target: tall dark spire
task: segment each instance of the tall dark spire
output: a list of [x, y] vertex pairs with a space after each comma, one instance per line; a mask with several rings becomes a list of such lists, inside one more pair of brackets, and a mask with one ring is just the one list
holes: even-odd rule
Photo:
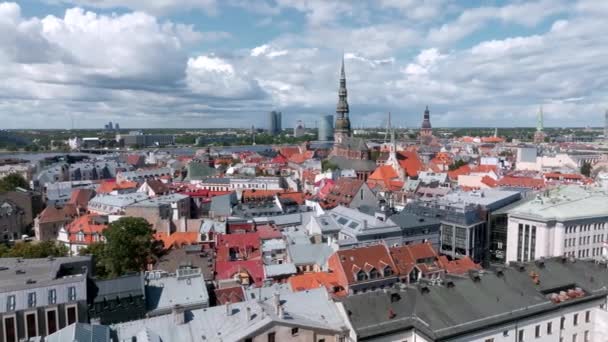
[[339, 86], [339, 99], [337, 104], [336, 113], [338, 114], [338, 118], [348, 118], [349, 110], [347, 99], [346, 78], [345, 74], [344, 61], [344, 57], [342, 57], [341, 72]]
[[430, 117], [430, 112], [427, 104], [425, 111], [424, 112], [422, 126], [423, 129], [429, 129], [431, 128]]
[[349, 137], [351, 133], [350, 129], [351, 129], [349, 117], [349, 106], [347, 100], [346, 78], [345, 73], [344, 60], [344, 56], [342, 56], [341, 70], [340, 73], [339, 89], [338, 93], [339, 97], [336, 109], [335, 137], [336, 142], [342, 142], [344, 137]]

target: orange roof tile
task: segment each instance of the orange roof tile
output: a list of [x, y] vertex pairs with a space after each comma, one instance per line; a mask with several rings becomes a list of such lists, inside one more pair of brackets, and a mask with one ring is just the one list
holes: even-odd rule
[[288, 281], [293, 291], [297, 292], [315, 289], [320, 287], [324, 287], [336, 296], [346, 296], [347, 294], [344, 288], [339, 285], [339, 281], [336, 272], [314, 272], [291, 276]]
[[154, 238], [163, 242], [164, 249], [169, 249], [173, 247], [180, 247], [186, 245], [192, 245], [198, 243], [200, 234], [197, 232], [175, 232], [171, 234], [163, 233], [158, 233], [154, 234]]

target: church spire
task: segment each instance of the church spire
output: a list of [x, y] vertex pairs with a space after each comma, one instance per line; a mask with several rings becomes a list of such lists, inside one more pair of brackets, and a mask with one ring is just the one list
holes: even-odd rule
[[343, 55], [341, 65], [339, 86], [338, 95], [339, 96], [338, 101], [336, 108], [335, 138], [335, 142], [341, 143], [345, 137], [350, 137], [351, 133], [351, 127], [349, 117], [349, 107], [347, 99], [346, 78], [345, 74], [344, 59]]

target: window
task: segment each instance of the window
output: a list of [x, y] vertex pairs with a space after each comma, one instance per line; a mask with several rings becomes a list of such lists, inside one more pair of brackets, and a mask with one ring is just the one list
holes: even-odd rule
[[15, 295], [11, 295], [7, 297], [7, 311], [13, 311], [15, 310], [16, 300]]
[[4, 317], [4, 333], [5, 339], [3, 339], [7, 342], [17, 342], [17, 337], [16, 320], [15, 316], [10, 316], [12, 317]]
[[523, 342], [524, 340], [524, 330], [519, 330], [518, 335], [518, 342]]
[[505, 337], [509, 336], [509, 332], [510, 331], [506, 330], [504, 331], [503, 332], [503, 337]]
[[36, 314], [37, 313], [33, 312], [31, 313], [27, 313], [25, 316], [25, 322], [26, 328], [27, 338], [31, 338], [38, 335], [37, 330]]
[[247, 338], [243, 341], [246, 342], [253, 342], [253, 338]]
[[576, 326], [578, 325], [578, 314], [574, 314], [573, 317], [573, 325]]
[[540, 325], [536, 325], [535, 328], [535, 337], [538, 338], [540, 337], [541, 333], [541, 327]]
[[391, 276], [393, 273], [392, 268], [390, 266], [386, 266], [384, 270], [384, 272], [383, 272], [385, 277]]
[[55, 310], [50, 310], [46, 312], [47, 336], [53, 333], [58, 330], [57, 323], [57, 311]]
[[295, 327], [297, 328], [292, 328], [291, 331], [291, 335], [293, 336], [297, 336], [299, 332], [299, 328]]
[[590, 334], [589, 330], [586, 330], [584, 333], [584, 342], [590, 342]]
[[275, 332], [270, 332], [272, 333], [268, 333], [267, 338], [268, 336], [268, 342], [275, 342], [276, 334]]
[[35, 292], [31, 292], [29, 293], [28, 294], [28, 307], [35, 307], [36, 305], [36, 294]]
[[590, 323], [590, 320], [591, 316], [590, 318], [591, 313], [590, 311], [586, 311], [585, 316], [585, 321], [586, 323]]
[[380, 275], [378, 271], [377, 272], [376, 268], [372, 268], [369, 273], [370, 280], [371, 279], [376, 279], [380, 277]]
[[66, 311], [67, 325], [70, 325], [76, 322], [77, 321], [77, 317], [76, 306], [69, 306], [71, 307], [66, 307]]
[[551, 335], [552, 333], [552, 322], [548, 322], [547, 324], [547, 328], [546, 331], [547, 335]]
[[484, 341], [486, 342], [494, 342], [494, 338], [489, 338]]
[[76, 288], [73, 286], [69, 287], [68, 288], [68, 300], [71, 301], [75, 301], [76, 299]]
[[326, 339], [322, 338], [317, 341], [319, 342], [325, 342], [325, 340]]
[[572, 335], [572, 342], [577, 342], [577, 334], [576, 333]]
[[56, 290], [54, 289], [49, 289], [48, 294], [48, 303], [51, 304], [56, 304]]

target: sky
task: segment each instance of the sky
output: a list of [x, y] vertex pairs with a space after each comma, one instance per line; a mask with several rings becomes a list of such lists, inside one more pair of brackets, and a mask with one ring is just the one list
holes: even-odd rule
[[340, 63], [344, 55], [352, 126], [384, 126], [390, 111], [394, 126], [415, 128], [420, 125], [425, 106], [429, 105], [433, 127], [534, 127], [537, 113], [542, 104], [546, 126], [602, 126], [608, 98], [608, 0], [467, 0], [26, 0], [0, 3], [0, 128], [101, 128], [107, 121], [118, 122], [125, 128], [176, 128], [267, 127], [267, 111], [282, 110], [284, 127], [293, 127], [298, 119], [313, 128], [321, 115], [335, 113]]

